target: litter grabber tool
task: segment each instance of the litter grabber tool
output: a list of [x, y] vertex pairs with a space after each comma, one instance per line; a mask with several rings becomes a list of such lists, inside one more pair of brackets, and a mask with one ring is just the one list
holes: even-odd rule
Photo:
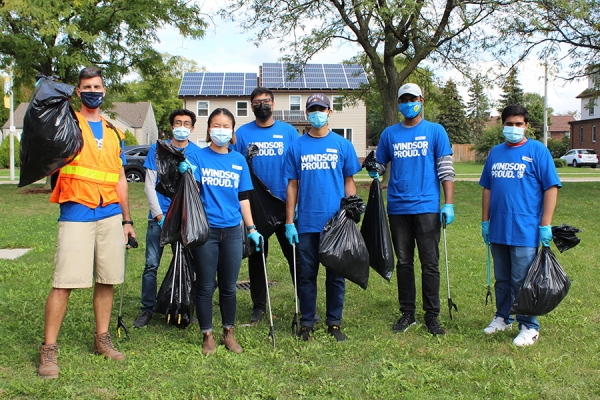
[[452, 308], [458, 311], [457, 305], [452, 301], [451, 296], [450, 290], [449, 273], [448, 261], [447, 252], [446, 227], [446, 217], [443, 213], [442, 216], [443, 237], [444, 241], [444, 252], [446, 268], [447, 291], [448, 293], [448, 307], [449, 311], [450, 319], [453, 319]]
[[123, 321], [122, 314], [122, 306], [124, 294], [125, 279], [126, 273], [127, 264], [128, 256], [128, 252], [130, 248], [138, 248], [138, 243], [136, 238], [129, 235], [128, 238], [128, 242], [126, 246], [124, 262], [124, 279], [121, 288], [120, 302], [119, 309], [117, 327], [117, 337], [120, 338], [121, 336], [121, 328], [125, 333], [126, 337], [129, 338], [129, 332], [127, 327]]
[[296, 243], [292, 244], [293, 252], [293, 274], [294, 274], [293, 278], [295, 307], [295, 311], [292, 323], [292, 333], [297, 339], [299, 330], [299, 318], [298, 307], [297, 276], [296, 252], [295, 244]]
[[261, 236], [260, 243], [260, 248], [262, 259], [264, 270], [265, 279], [266, 285], [267, 300], [268, 304], [270, 321], [270, 327], [269, 336], [272, 340], [273, 346], [275, 349], [276, 344], [274, 327], [273, 322], [273, 316], [271, 304], [269, 285], [269, 281], [268, 280], [266, 264], [264, 248], [264, 240]]
[[181, 257], [180, 255], [182, 244], [178, 241], [175, 248], [175, 256], [174, 258], [175, 262], [171, 285], [171, 290], [169, 304], [165, 312], [166, 319], [166, 323], [169, 324], [171, 319], [172, 309], [175, 305], [174, 301], [175, 289], [175, 281], [179, 265], [181, 261]]
[[486, 305], [488, 305], [488, 297], [491, 302], [493, 300], [493, 296], [491, 290], [490, 281], [491, 283], [491, 253], [490, 246], [488, 243], [487, 248], [487, 286], [486, 301]]

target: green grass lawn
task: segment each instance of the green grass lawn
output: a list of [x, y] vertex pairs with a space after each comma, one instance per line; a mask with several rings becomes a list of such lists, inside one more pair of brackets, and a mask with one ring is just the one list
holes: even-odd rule
[[[511, 344], [517, 329], [488, 337], [482, 330], [492, 319], [495, 306], [485, 305], [487, 252], [480, 235], [480, 188], [476, 182], [456, 182], [456, 220], [447, 230], [452, 299], [459, 307], [450, 321], [446, 301], [445, 267], [442, 260], [441, 311], [440, 320], [448, 333], [444, 339], [430, 336], [423, 327], [420, 294], [417, 299], [417, 325], [403, 334], [395, 334], [390, 329], [399, 316], [395, 278], [389, 283], [373, 272], [366, 291], [348, 282], [342, 329], [349, 339], [340, 344], [327, 334], [324, 324], [318, 325], [312, 343], [297, 342], [289, 333], [294, 310], [293, 287], [282, 255], [273, 239], [268, 262], [274, 313], [277, 349], [268, 341], [268, 319], [255, 326], [244, 326], [251, 314], [250, 292], [239, 291], [236, 336], [245, 353], [235, 356], [220, 346], [212, 358], [201, 355], [201, 336], [196, 325], [183, 330], [166, 326], [158, 315], [145, 330], [133, 330], [130, 325], [139, 312], [141, 276], [144, 267], [146, 202], [141, 184], [130, 184], [132, 212], [140, 248], [130, 251], [122, 313], [131, 331], [131, 340], [115, 338], [119, 288], [117, 287], [111, 329], [117, 347], [127, 355], [126, 361], [117, 364], [92, 354], [94, 324], [90, 289], [73, 291], [59, 339], [61, 376], [57, 381], [37, 378], [38, 345], [43, 339], [44, 305], [52, 280], [58, 207], [48, 202], [49, 194], [32, 194], [13, 185], [0, 185], [0, 248], [33, 248], [18, 260], [0, 260], [0, 398], [37, 399], [48, 398], [97, 399], [328, 398], [363, 399], [475, 399], [479, 398], [562, 399], [600, 397], [600, 329], [598, 269], [600, 214], [597, 210], [600, 182], [566, 183], [561, 190], [553, 224], [567, 223], [582, 229], [580, 246], [556, 256], [573, 282], [570, 293], [555, 311], [541, 318], [540, 340], [533, 347], [517, 348]], [[318, 313], [325, 317], [324, 274], [319, 279]], [[159, 273], [161, 281], [171, 256], [167, 249]], [[367, 199], [368, 183], [359, 183], [359, 194]], [[246, 261], [239, 280], [247, 280]], [[216, 306], [214, 322], [217, 327], [221, 320]]]

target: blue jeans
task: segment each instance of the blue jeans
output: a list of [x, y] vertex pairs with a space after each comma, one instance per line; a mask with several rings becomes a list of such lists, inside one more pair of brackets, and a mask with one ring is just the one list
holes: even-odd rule
[[[300, 304], [301, 318], [301, 326], [312, 327], [314, 324], [314, 316], [316, 311], [317, 289], [317, 278], [320, 264], [318, 256], [320, 233], [304, 233], [299, 235], [299, 242], [297, 245], [299, 253], [299, 276], [298, 295]], [[340, 326], [344, 304], [345, 288], [345, 279], [326, 268], [326, 324], [329, 326]]]
[[202, 332], [212, 331], [213, 295], [215, 287], [215, 279], [218, 273], [219, 302], [223, 328], [230, 328], [234, 326], [236, 315], [236, 285], [240, 270], [242, 258], [242, 239], [240, 226], [236, 225], [235, 227], [225, 228], [211, 228], [210, 239], [203, 245], [192, 249], [196, 274], [196, 307], [199, 324]]
[[[509, 311], [520, 288], [529, 271], [532, 263], [537, 253], [537, 247], [521, 247], [504, 245], [491, 243], [491, 249], [494, 261], [495, 286], [496, 304], [497, 309], [496, 316], [503, 318], [507, 324], [511, 324], [514, 320]], [[519, 329], [523, 325], [530, 329], [534, 329], [539, 331], [539, 324], [535, 316], [527, 316], [517, 315], [516, 318], [519, 323]]]
[[153, 315], [153, 310], [156, 302], [157, 288], [157, 269], [159, 267], [164, 248], [160, 246], [160, 239], [161, 229], [156, 220], [149, 220], [146, 237], [146, 261], [144, 270], [142, 276], [141, 311], [146, 311]]

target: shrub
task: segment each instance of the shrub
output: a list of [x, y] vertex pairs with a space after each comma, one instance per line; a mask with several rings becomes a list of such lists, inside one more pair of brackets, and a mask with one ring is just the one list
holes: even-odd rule
[[554, 160], [555, 167], [558, 168], [566, 167], [567, 165], [566, 161], [563, 159], [557, 158], [552, 159]]
[[[10, 138], [7, 136], [0, 146], [0, 168], [10, 168]], [[15, 167], [20, 167], [20, 143], [17, 137], [15, 135], [14, 140], [14, 163]]]
[[124, 144], [125, 146], [129, 146], [138, 145], [139, 144], [137, 140], [133, 134], [128, 130], [125, 131], [125, 137]]

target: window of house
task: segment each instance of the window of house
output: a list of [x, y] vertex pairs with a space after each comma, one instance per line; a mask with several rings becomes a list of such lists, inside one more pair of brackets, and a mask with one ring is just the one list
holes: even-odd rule
[[332, 131], [345, 138], [352, 142], [352, 129], [350, 128], [333, 128]]
[[198, 101], [197, 104], [197, 116], [202, 117], [207, 117], [209, 114], [209, 101]]
[[248, 102], [244, 101], [238, 101], [236, 104], [236, 109], [237, 111], [236, 116], [240, 117], [244, 117], [248, 116]]
[[588, 104], [589, 117], [594, 115], [595, 101], [590, 100]]
[[343, 108], [344, 96], [332, 96], [333, 102], [332, 107], [334, 111], [343, 111]]
[[579, 136], [580, 142], [581, 143], [583, 143], [584, 135], [584, 129], [582, 125], [580, 128]]
[[289, 101], [290, 107], [289, 109], [293, 111], [297, 111], [301, 110], [301, 96], [293, 95], [295, 96], [289, 96]]
[[596, 127], [594, 124], [592, 127], [592, 142], [596, 142]]

